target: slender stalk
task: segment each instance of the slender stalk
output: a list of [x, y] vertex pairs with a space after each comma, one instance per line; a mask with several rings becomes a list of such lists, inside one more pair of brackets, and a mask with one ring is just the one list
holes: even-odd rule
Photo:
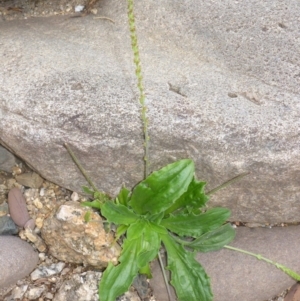
[[245, 172], [227, 181], [213, 189], [206, 193], [206, 195], [208, 195], [213, 194], [222, 189], [226, 187], [239, 180], [245, 176], [251, 173], [249, 172]]
[[144, 143], [144, 178], [148, 177], [149, 169], [149, 146], [148, 123], [148, 119], [146, 115], [147, 108], [145, 102], [145, 95], [143, 83], [143, 78], [142, 74], [140, 57], [139, 52], [138, 43], [135, 24], [134, 9], [134, 0], [128, 0], [128, 17], [130, 33], [131, 41], [131, 45], [133, 52], [134, 56], [135, 72], [137, 80], [137, 84], [139, 91], [140, 97], [139, 95], [139, 100], [141, 107], [141, 116], [143, 125]]
[[93, 189], [94, 191], [98, 191], [98, 190], [92, 181], [87, 174], [85, 170], [82, 166], [77, 158], [67, 143], [64, 143], [65, 148], [66, 148], [74, 162], [77, 166], [89, 184]]
[[262, 256], [263, 255], [253, 253], [242, 249], [236, 248], [231, 246], [225, 245], [224, 248], [225, 248], [242, 253], [252, 256], [258, 259], [258, 260], [262, 260], [268, 263], [273, 265], [284, 272], [288, 275], [295, 279], [295, 280], [300, 281], [300, 275], [294, 271], [281, 264], [275, 262]]
[[172, 301], [172, 298], [170, 290], [168, 281], [164, 266], [161, 256], [160, 252], [158, 252], [158, 258], [160, 265], [163, 275], [164, 281], [166, 285], [169, 301]]

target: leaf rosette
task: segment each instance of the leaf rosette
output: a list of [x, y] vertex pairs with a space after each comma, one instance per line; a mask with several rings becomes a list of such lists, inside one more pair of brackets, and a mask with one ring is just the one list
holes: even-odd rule
[[[231, 225], [224, 224], [230, 215], [230, 210], [223, 208], [216, 208], [205, 210], [205, 206], [208, 199], [204, 192], [205, 182], [198, 182], [194, 176], [195, 169], [193, 161], [188, 159], [183, 159], [154, 172], [136, 186], [132, 192], [123, 187], [115, 200], [103, 202], [103, 198], [84, 204], [101, 210], [101, 214], [111, 223], [117, 225], [117, 238], [125, 234], [118, 266], [110, 264], [103, 274], [99, 287], [99, 296], [101, 301], [114, 301], [119, 296], [128, 290], [134, 279], [140, 273], [146, 273], [148, 277], [152, 277], [149, 264], [157, 255], [161, 245], [166, 248], [168, 263], [167, 269], [171, 270], [171, 283], [174, 287], [180, 301], [191, 300], [211, 301], [213, 297], [210, 286], [210, 280], [200, 263], [195, 260], [194, 255], [195, 251], [206, 252], [220, 249], [234, 238], [235, 232]], [[92, 195], [98, 195], [93, 192], [89, 191]]]

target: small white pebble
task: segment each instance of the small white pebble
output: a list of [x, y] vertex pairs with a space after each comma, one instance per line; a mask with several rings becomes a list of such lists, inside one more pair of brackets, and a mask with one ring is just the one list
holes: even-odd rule
[[46, 257], [45, 253], [39, 253], [39, 255], [38, 255], [40, 260], [43, 261], [44, 261]]
[[39, 217], [37, 219], [36, 217], [35, 225], [36, 223], [36, 228], [37, 226], [40, 230], [42, 228], [43, 224], [43, 219]]
[[48, 279], [50, 281], [48, 282], [54, 283], [58, 280], [57, 279], [56, 277], [52, 277]]
[[45, 294], [45, 297], [49, 299], [53, 299], [54, 295], [51, 293], [49, 292]]
[[17, 286], [12, 290], [11, 297], [14, 299], [12, 300], [18, 299], [22, 299], [28, 287], [28, 285], [23, 285], [19, 286]]
[[38, 240], [36, 235], [28, 228], [26, 228], [24, 232], [25, 235], [27, 239], [34, 243], [38, 241], [36, 240]]
[[64, 268], [61, 273], [61, 277], [62, 276], [66, 274], [70, 271], [70, 268]]
[[22, 240], [26, 240], [26, 237], [25, 232], [26, 231], [22, 230], [19, 232], [19, 236]]
[[40, 196], [44, 196], [45, 194], [45, 188], [41, 188], [40, 191]]
[[96, 8], [94, 8], [90, 10], [91, 13], [95, 15], [99, 12], [98, 11]]
[[26, 293], [26, 297], [31, 300], [39, 298], [41, 295], [45, 290], [45, 286], [42, 286], [38, 287], [34, 287], [29, 289]]
[[79, 200], [79, 196], [77, 192], [73, 192], [71, 196], [71, 200], [74, 201], [78, 201]]
[[75, 12], [79, 12], [83, 11], [84, 7], [83, 5], [77, 5], [75, 8]]
[[41, 209], [43, 208], [43, 205], [37, 197], [35, 200], [34, 198], [33, 204], [34, 204], [36, 208]]

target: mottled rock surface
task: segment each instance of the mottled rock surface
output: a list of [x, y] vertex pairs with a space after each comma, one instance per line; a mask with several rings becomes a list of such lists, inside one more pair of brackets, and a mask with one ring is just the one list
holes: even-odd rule
[[6, 149], [4, 147], [0, 146], [0, 170], [10, 173], [12, 173], [12, 170], [13, 168], [16, 163], [16, 159], [14, 155]]
[[31, 273], [30, 276], [33, 281], [38, 280], [36, 279], [51, 277], [51, 276], [59, 274], [63, 269], [65, 267], [65, 263], [64, 262], [61, 262], [53, 264], [47, 266], [46, 265], [40, 266]]
[[[182, 3], [171, 0], [136, 2], [136, 21], [146, 86], [151, 142], [151, 169], [156, 169], [179, 158], [189, 157], [195, 160], [199, 177], [207, 181], [210, 189], [243, 172], [250, 171], [250, 175], [214, 196], [212, 204], [228, 206], [232, 209], [232, 219], [251, 222], [270, 223], [299, 221], [300, 202], [299, 169], [300, 156], [299, 133], [300, 121], [299, 92], [299, 68], [300, 48], [297, 43], [300, 33], [300, 8], [297, 0], [283, 1], [218, 1], [210, 0], [201, 2], [193, 0]], [[100, 14], [114, 20], [103, 19], [63, 17], [20, 20], [1, 23], [0, 63], [2, 70], [0, 77], [0, 118], [1, 122], [0, 141], [25, 160], [46, 179], [78, 192], [85, 181], [62, 145], [68, 142], [98, 187], [114, 195], [124, 182], [130, 188], [143, 178], [143, 142], [127, 21], [125, 1], [104, 0], [99, 3]]]
[[70, 280], [66, 280], [63, 284], [60, 289], [55, 296], [54, 301], [71, 301], [75, 300], [82, 301], [99, 301], [98, 290], [98, 283], [101, 276], [100, 272], [89, 271], [84, 273], [74, 275]]
[[[81, 301], [99, 301], [98, 290], [98, 286], [102, 273], [93, 271], [88, 271], [83, 273], [74, 275], [71, 279], [65, 281], [58, 292], [54, 297], [53, 301], [74, 301], [72, 300]], [[142, 301], [135, 292], [130, 291], [116, 299], [118, 301]]]
[[[250, 256], [226, 249], [223, 249], [219, 251], [207, 253], [198, 253], [196, 256], [197, 260], [202, 264], [211, 279], [214, 301], [225, 301], [223, 300], [238, 301], [244, 300], [251, 301], [262, 301], [273, 297], [292, 285], [295, 281], [280, 270], [273, 266]], [[251, 229], [244, 227], [238, 228], [236, 239], [229, 245], [239, 248], [258, 254], [281, 264], [285, 265], [300, 274], [299, 247], [300, 243], [299, 226], [291, 226], [286, 228], [276, 227], [271, 229], [265, 228], [257, 228]], [[157, 261], [153, 266], [153, 278], [150, 283], [155, 295], [159, 301], [168, 301], [162, 275]]]
[[43, 180], [37, 173], [33, 172], [27, 172], [29, 173], [24, 173], [16, 176], [16, 179], [18, 183], [24, 186], [32, 188], [40, 188], [43, 182]]
[[[102, 219], [96, 212], [92, 212], [90, 208], [81, 206], [80, 203], [70, 201], [59, 207], [56, 213], [45, 219], [41, 231], [42, 237], [49, 248], [49, 251], [51, 255], [63, 261], [73, 263], [80, 263], [93, 266], [98, 268], [102, 268], [106, 267], [109, 261], [117, 264], [117, 259], [120, 253], [120, 248], [117, 244], [113, 244], [114, 236], [110, 233], [106, 233], [103, 227]], [[88, 222], [86, 222], [84, 217], [87, 211], [90, 211], [90, 218]]]
[[38, 255], [33, 249], [31, 245], [17, 237], [9, 236], [0, 236], [0, 289], [10, 285], [14, 284], [19, 280], [23, 278], [29, 274], [36, 266], [38, 262]]

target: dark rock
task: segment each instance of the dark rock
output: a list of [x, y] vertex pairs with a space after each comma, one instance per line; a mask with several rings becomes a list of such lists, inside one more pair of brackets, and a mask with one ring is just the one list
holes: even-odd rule
[[16, 164], [16, 160], [15, 156], [8, 151], [8, 150], [1, 146], [0, 147], [0, 170], [10, 173], [12, 173], [12, 169], [15, 165]]
[[18, 233], [18, 229], [16, 225], [12, 219], [8, 216], [1, 216], [0, 219], [0, 235], [14, 235]]

